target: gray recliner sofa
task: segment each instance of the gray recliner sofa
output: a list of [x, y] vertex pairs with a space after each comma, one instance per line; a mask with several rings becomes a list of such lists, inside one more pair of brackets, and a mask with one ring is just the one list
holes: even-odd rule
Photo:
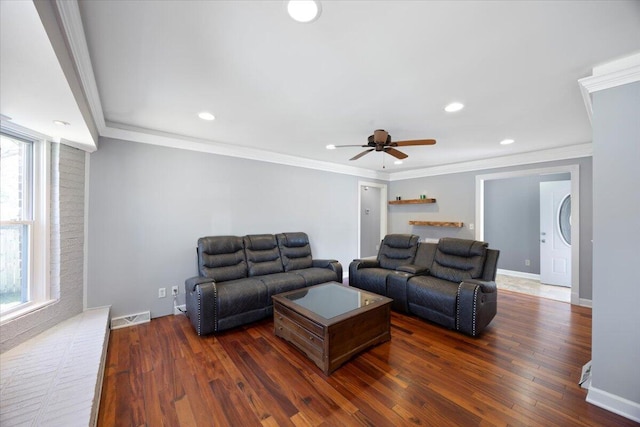
[[214, 236], [199, 238], [197, 247], [198, 261], [198, 276], [190, 278], [185, 281], [187, 316], [199, 336], [228, 329], [245, 324], [270, 316], [273, 312], [272, 295], [292, 290], [332, 281], [342, 282], [343, 273], [341, 264], [337, 260], [313, 259], [307, 234], [299, 232], [290, 233], [237, 236]]
[[472, 336], [479, 335], [491, 321], [497, 312], [497, 289], [495, 280], [499, 250], [489, 249], [487, 243], [472, 240], [449, 238], [441, 238], [438, 243], [418, 243], [418, 236], [405, 234], [391, 234], [383, 239], [377, 259], [354, 260], [349, 267], [349, 285], [386, 296], [394, 299], [392, 307], [396, 311], [411, 314]]

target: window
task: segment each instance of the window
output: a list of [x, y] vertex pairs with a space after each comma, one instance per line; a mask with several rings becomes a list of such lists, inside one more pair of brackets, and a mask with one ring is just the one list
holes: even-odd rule
[[0, 133], [0, 314], [5, 321], [6, 315], [22, 313], [26, 309], [38, 307], [49, 299], [48, 274], [48, 186], [47, 143], [43, 141], [33, 141], [9, 133]]

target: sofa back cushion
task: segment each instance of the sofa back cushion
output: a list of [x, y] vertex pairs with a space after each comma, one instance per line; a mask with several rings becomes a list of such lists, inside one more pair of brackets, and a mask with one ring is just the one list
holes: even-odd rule
[[269, 234], [264, 234], [260, 235], [250, 235], [243, 237], [244, 245], [248, 268], [248, 277], [283, 272], [283, 267], [277, 241], [275, 235]]
[[383, 240], [377, 258], [379, 263], [382, 268], [395, 270], [399, 266], [413, 263], [418, 245], [419, 236], [408, 234], [388, 234]]
[[456, 282], [460, 282], [467, 279], [474, 279], [482, 277], [488, 244], [484, 242], [464, 239], [446, 238], [441, 238], [438, 243], [433, 263], [430, 269], [430, 274], [441, 279]]
[[285, 271], [297, 270], [312, 267], [312, 255], [308, 237], [306, 233], [300, 232], [294, 232], [292, 233], [281, 233], [276, 236], [284, 270]]
[[210, 278], [218, 282], [222, 282], [247, 277], [247, 264], [245, 256], [243, 241], [242, 237], [232, 236], [211, 236], [198, 239], [198, 267], [200, 276]]

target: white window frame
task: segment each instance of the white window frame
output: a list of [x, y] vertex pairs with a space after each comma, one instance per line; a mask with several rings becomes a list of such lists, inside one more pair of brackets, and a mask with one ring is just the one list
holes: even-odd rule
[[50, 202], [51, 148], [50, 143], [45, 136], [16, 125], [10, 125], [3, 123], [0, 132], [9, 137], [29, 141], [33, 144], [32, 157], [32, 172], [29, 178], [32, 184], [32, 200], [33, 218], [30, 222], [29, 245], [29, 269], [28, 273], [29, 301], [18, 305], [2, 313], [0, 320], [0, 325], [56, 301], [51, 298], [50, 273]]

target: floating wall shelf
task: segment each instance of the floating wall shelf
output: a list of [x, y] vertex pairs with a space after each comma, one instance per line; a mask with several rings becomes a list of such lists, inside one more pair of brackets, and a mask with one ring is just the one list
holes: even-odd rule
[[463, 222], [453, 222], [431, 221], [409, 221], [409, 225], [420, 226], [446, 227], [450, 227], [461, 228], [463, 227]]
[[429, 198], [425, 199], [419, 199], [397, 200], [392, 200], [388, 202], [390, 206], [391, 205], [412, 204], [421, 204], [436, 203], [436, 199], [432, 198]]

